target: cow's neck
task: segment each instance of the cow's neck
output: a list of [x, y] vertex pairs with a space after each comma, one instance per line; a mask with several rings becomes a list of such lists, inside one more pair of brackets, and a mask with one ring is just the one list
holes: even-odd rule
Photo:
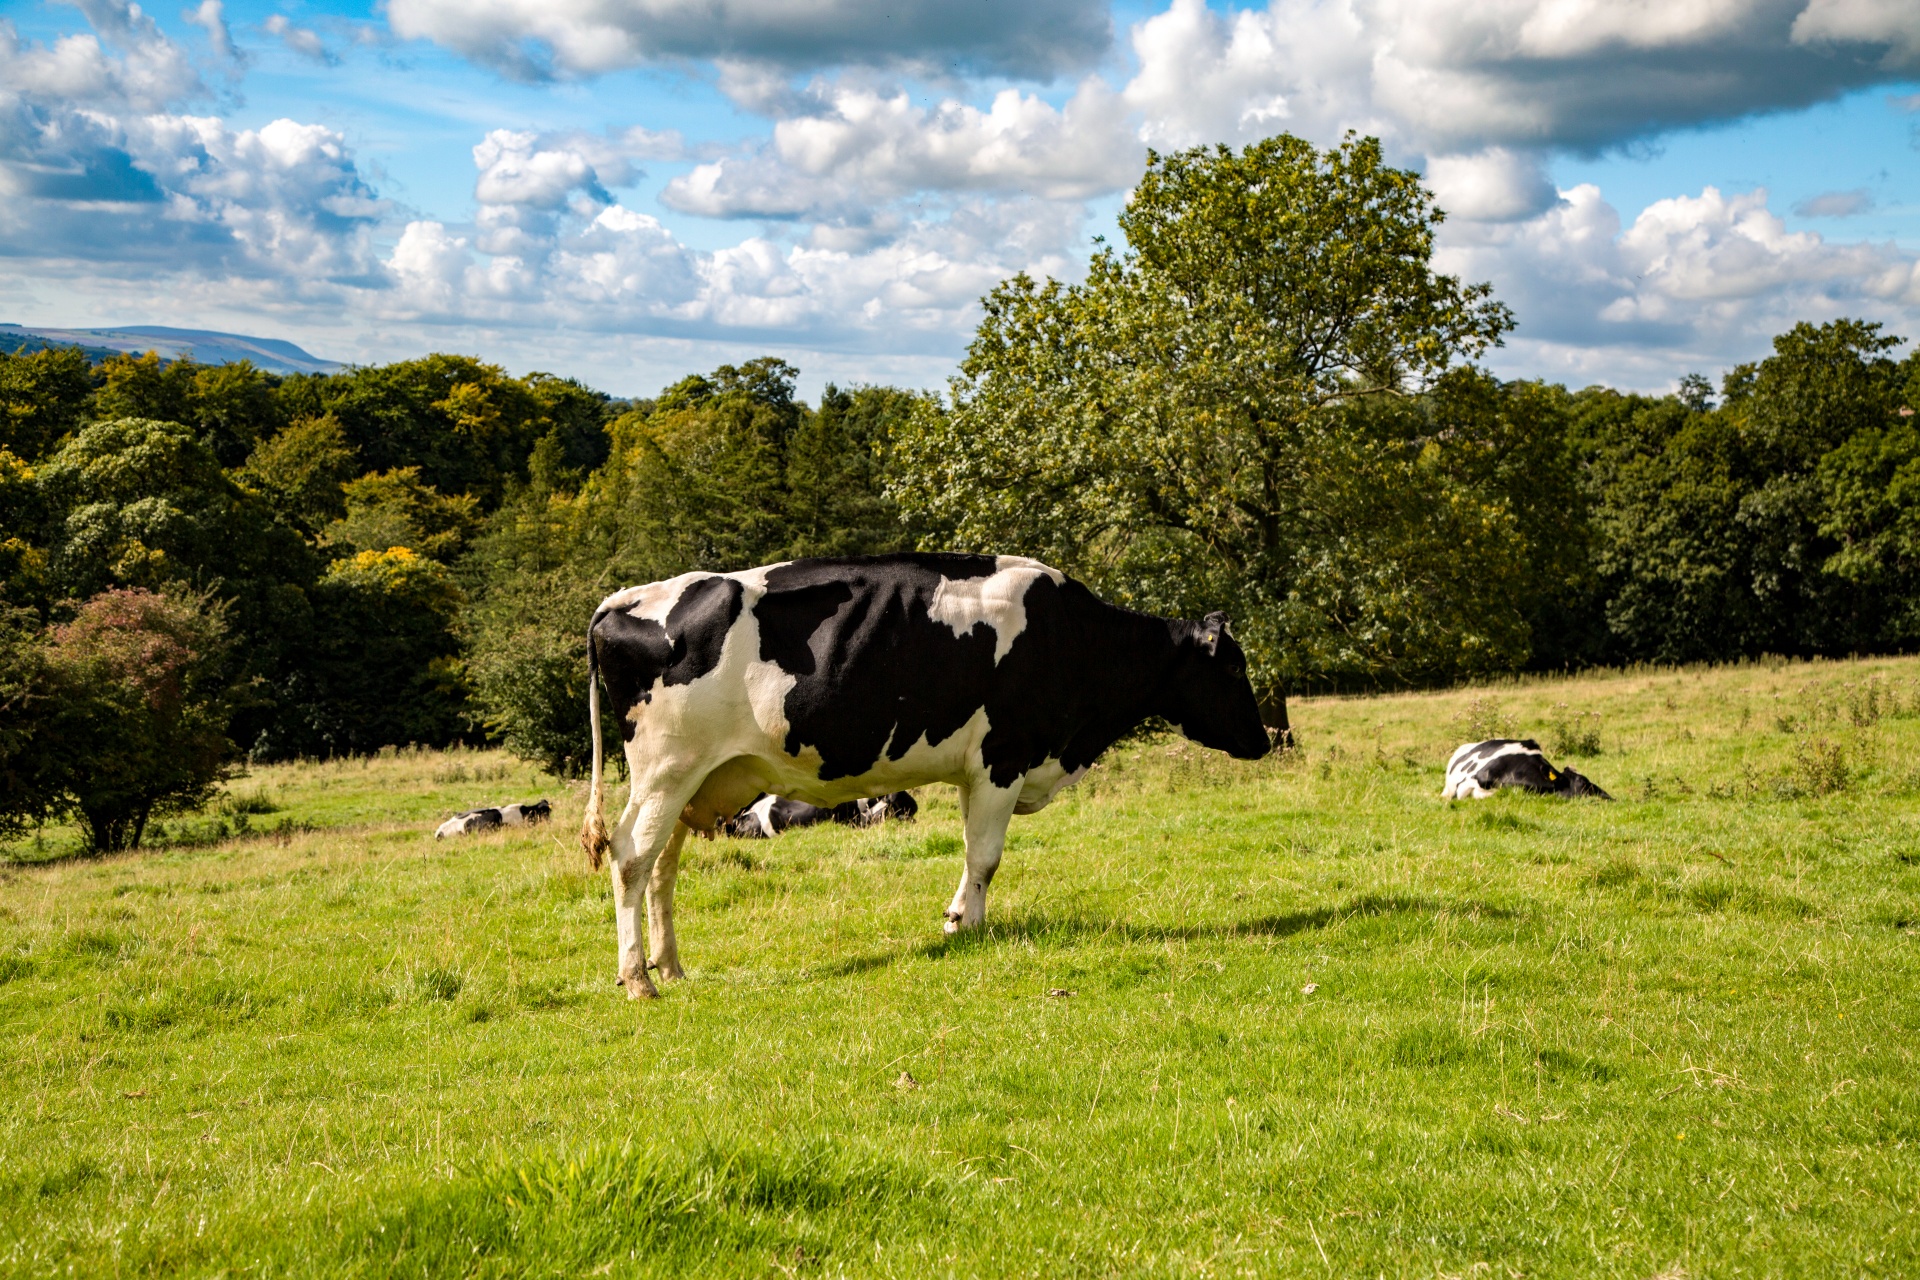
[[1073, 742], [1073, 753], [1081, 764], [1090, 762], [1153, 715], [1177, 719], [1177, 708], [1172, 708], [1171, 685], [1183, 638], [1190, 632], [1193, 624], [1138, 613], [1101, 602], [1098, 607], [1107, 613], [1096, 632], [1106, 637], [1108, 660], [1093, 665], [1085, 691], [1090, 717]]

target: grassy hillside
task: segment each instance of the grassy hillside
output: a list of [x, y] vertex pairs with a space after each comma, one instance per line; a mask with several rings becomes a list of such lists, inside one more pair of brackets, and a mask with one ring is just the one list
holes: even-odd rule
[[[1920, 1265], [1920, 1092], [1913, 1087], [1920, 1036], [1920, 660], [1626, 674], [1439, 694], [1298, 704], [1302, 751], [1247, 766], [1168, 740], [1121, 750], [1050, 811], [1017, 821], [983, 936], [945, 940], [939, 918], [960, 869], [951, 795], [931, 788], [915, 827], [691, 845], [680, 893], [680, 946], [694, 977], [654, 1004], [630, 1005], [614, 986], [611, 898], [576, 850], [580, 794], [494, 754], [429, 754], [256, 770], [217, 813], [171, 833], [210, 840], [242, 819], [276, 833], [107, 860], [12, 867], [0, 878], [0, 1270], [21, 1274], [828, 1275], [1905, 1275]], [[1439, 800], [1440, 764], [1456, 742], [1505, 729], [1535, 735], [1619, 797], [1614, 805], [1513, 796], [1450, 805]], [[544, 793], [557, 798], [555, 827], [435, 845], [429, 830], [446, 810]]]

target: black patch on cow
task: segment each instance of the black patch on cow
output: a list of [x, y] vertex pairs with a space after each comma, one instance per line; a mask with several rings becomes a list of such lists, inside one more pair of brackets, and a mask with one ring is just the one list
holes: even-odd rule
[[466, 819], [466, 831], [494, 829], [500, 827], [503, 821], [499, 808], [486, 808], [467, 812], [458, 816]]
[[727, 635], [742, 611], [743, 586], [735, 579], [715, 576], [691, 582], [669, 612], [665, 630], [672, 641], [672, 659], [662, 675], [665, 686], [688, 684], [718, 667]]
[[822, 781], [867, 773], [886, 755], [898, 761], [922, 738], [937, 746], [985, 707], [990, 725], [982, 751], [994, 786], [1010, 786], [1033, 767], [1055, 757], [1069, 770], [1081, 768], [1149, 715], [1167, 715], [1204, 742], [1250, 756], [1265, 754], [1267, 743], [1239, 648], [1223, 628], [1150, 617], [1102, 603], [1080, 583], [1036, 576], [1023, 599], [1027, 625], [998, 664], [993, 660], [999, 637], [985, 621], [960, 634], [929, 614], [942, 580], [988, 577], [998, 568], [991, 557], [936, 554], [905, 555], [800, 561], [768, 571], [765, 595], [752, 608], [761, 629], [761, 656], [796, 678], [783, 706], [790, 726], [784, 750], [796, 757], [809, 746], [820, 753]]
[[669, 686], [688, 684], [718, 667], [727, 634], [742, 610], [743, 588], [735, 579], [715, 576], [696, 580], [685, 587], [669, 612], [665, 624], [636, 617], [621, 609], [597, 611], [590, 628], [590, 640], [615, 713], [621, 725], [623, 739], [631, 739], [635, 726], [629, 714], [637, 703], [649, 702], [656, 681]]
[[782, 797], [776, 799], [767, 811], [775, 834], [793, 828], [815, 825], [833, 820], [833, 810], [790, 798]]
[[844, 581], [821, 581], [770, 594], [755, 605], [754, 613], [760, 628], [760, 659], [778, 664], [782, 670], [798, 675], [812, 676], [819, 662], [810, 642], [823, 623], [852, 598], [852, 588]]

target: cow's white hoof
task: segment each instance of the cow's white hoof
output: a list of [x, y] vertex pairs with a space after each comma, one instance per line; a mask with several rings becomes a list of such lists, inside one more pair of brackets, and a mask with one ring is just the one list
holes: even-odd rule
[[625, 987], [629, 1000], [658, 999], [659, 992], [644, 969], [637, 972], [622, 975], [620, 982]]
[[677, 981], [684, 980], [686, 975], [684, 970], [676, 959], [662, 962], [656, 962], [653, 966], [662, 981]]

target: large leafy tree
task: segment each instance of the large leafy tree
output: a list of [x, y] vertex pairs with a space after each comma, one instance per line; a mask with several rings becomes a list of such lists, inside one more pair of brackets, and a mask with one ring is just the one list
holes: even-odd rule
[[963, 546], [1047, 556], [1126, 602], [1193, 615], [1226, 606], [1253, 660], [1272, 724], [1284, 724], [1284, 689], [1305, 679], [1428, 678], [1510, 664], [1526, 655], [1526, 633], [1508, 588], [1522, 569], [1520, 544], [1505, 506], [1458, 479], [1439, 456], [1465, 442], [1437, 438], [1423, 416], [1355, 412], [1366, 399], [1415, 395], [1501, 339], [1512, 319], [1484, 285], [1468, 285], [1432, 269], [1433, 231], [1443, 218], [1414, 173], [1386, 166], [1376, 140], [1351, 137], [1327, 152], [1284, 135], [1235, 151], [1222, 146], [1154, 156], [1120, 219], [1128, 248], [1098, 252], [1080, 286], [1017, 276], [993, 290], [945, 414], [923, 409], [903, 437], [896, 493], [906, 510]]
[[21, 768], [8, 770], [0, 826], [10, 817], [35, 821], [66, 812], [76, 816], [94, 851], [106, 852], [138, 847], [150, 815], [199, 807], [229, 773], [236, 752], [227, 732], [234, 705], [244, 692], [233, 676], [221, 608], [201, 596], [117, 587], [80, 604], [71, 620], [48, 629], [35, 648], [23, 650], [21, 628], [12, 627], [0, 646], [10, 652], [0, 668], [0, 696], [18, 703], [22, 715], [0, 739], [0, 760], [12, 757]]
[[294, 529], [281, 521], [266, 498], [236, 482], [190, 427], [171, 422], [127, 419], [93, 423], [74, 434], [38, 469], [33, 487], [46, 515], [37, 543], [43, 547], [49, 595], [79, 600], [118, 586], [160, 591], [171, 586], [204, 593], [225, 603], [225, 626], [246, 641], [233, 650], [238, 669], [260, 680], [259, 697], [242, 709], [234, 734], [249, 747], [282, 711], [287, 672], [297, 666], [313, 621], [307, 589], [319, 575], [319, 557]]

